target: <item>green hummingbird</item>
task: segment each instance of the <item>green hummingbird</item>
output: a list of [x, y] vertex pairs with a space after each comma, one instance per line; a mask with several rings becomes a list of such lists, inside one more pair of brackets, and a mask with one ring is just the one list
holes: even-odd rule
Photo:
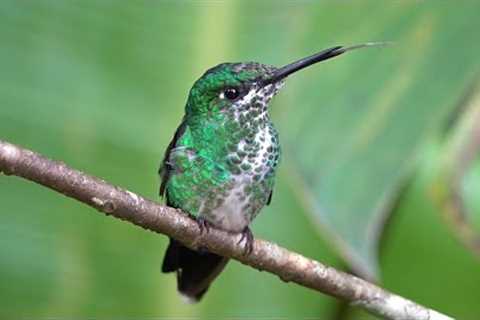
[[[233, 233], [242, 233], [242, 239], [246, 240], [246, 253], [252, 250], [253, 236], [248, 226], [263, 207], [271, 203], [276, 170], [280, 159], [280, 147], [278, 134], [270, 118], [268, 105], [284, 84], [286, 77], [299, 70], [357, 48], [378, 45], [378, 43], [367, 43], [349, 47], [338, 46], [327, 49], [279, 68], [269, 65], [254, 62], [234, 63], [222, 63], [206, 71], [194, 84], [189, 93], [183, 119], [166, 150], [159, 172], [161, 178], [160, 195], [165, 197], [167, 206], [179, 208], [196, 218], [203, 231], [211, 226]], [[199, 301], [208, 289], [211, 283], [225, 267], [228, 259], [204, 250], [194, 251], [171, 238], [163, 261], [162, 272], [176, 272], [178, 291], [192, 302]]]

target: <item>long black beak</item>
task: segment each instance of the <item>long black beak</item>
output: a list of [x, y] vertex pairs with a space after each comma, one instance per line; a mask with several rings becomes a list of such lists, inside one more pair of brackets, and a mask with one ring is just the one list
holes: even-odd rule
[[265, 85], [277, 82], [285, 78], [291, 74], [296, 72], [307, 67], [317, 63], [337, 56], [349, 51], [361, 48], [376, 46], [381, 46], [388, 45], [388, 42], [369, 42], [371, 43], [366, 43], [352, 46], [348, 47], [338, 46], [323, 50], [315, 54], [305, 58], [299, 60], [287, 65], [277, 69], [273, 74], [271, 78], [266, 79], [263, 83]]

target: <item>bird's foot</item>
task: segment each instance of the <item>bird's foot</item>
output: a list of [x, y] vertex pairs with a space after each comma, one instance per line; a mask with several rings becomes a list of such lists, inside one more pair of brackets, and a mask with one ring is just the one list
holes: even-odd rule
[[[193, 217], [198, 226], [200, 230], [200, 235], [201, 237], [204, 233], [208, 234], [210, 230], [210, 224], [205, 218], [201, 217]], [[197, 248], [197, 252], [203, 255], [205, 254], [209, 254], [209, 252], [207, 248], [203, 246], [201, 246]]]
[[210, 224], [205, 218], [201, 217], [198, 217], [194, 220], [196, 221], [198, 226], [200, 230], [200, 235], [203, 235], [205, 231], [208, 234], [210, 230]]
[[240, 240], [236, 243], [239, 244], [245, 240], [244, 255], [249, 255], [252, 253], [253, 249], [254, 237], [252, 232], [248, 226], [246, 227], [245, 227], [241, 233], [242, 234]]

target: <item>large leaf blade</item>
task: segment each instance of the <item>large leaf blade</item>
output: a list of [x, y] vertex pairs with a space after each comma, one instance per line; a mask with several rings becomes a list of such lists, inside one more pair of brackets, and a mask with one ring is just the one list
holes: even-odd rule
[[[287, 141], [287, 151], [292, 161], [292, 170], [297, 170], [304, 187], [300, 191], [307, 199], [315, 218], [332, 233], [355, 270], [372, 278], [378, 276], [377, 259], [378, 241], [382, 227], [404, 181], [415, 166], [417, 153], [428, 136], [445, 121], [447, 115], [454, 109], [456, 102], [464, 92], [464, 88], [479, 68], [477, 59], [480, 49], [470, 18], [477, 7], [473, 4], [437, 5], [408, 3], [402, 6], [398, 12], [389, 12], [391, 20], [386, 22], [385, 28], [380, 33], [374, 21], [366, 21], [362, 28], [362, 33], [370, 29], [370, 40], [393, 40], [397, 45], [384, 49], [350, 53], [348, 57], [342, 56], [322, 67], [322, 72], [310, 71], [305, 89], [298, 87], [290, 97], [282, 124], [282, 139]], [[351, 43], [356, 33], [352, 36], [341, 35]], [[460, 22], [454, 25], [447, 23], [448, 18]], [[291, 114], [296, 114], [296, 119], [291, 121]], [[325, 88], [324, 93], [316, 88]]]

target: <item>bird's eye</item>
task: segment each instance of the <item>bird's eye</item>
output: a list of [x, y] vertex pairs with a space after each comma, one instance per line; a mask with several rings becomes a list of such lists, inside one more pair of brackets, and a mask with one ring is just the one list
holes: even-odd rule
[[234, 88], [227, 88], [223, 93], [226, 98], [230, 100], [234, 100], [238, 98], [240, 94], [238, 90]]

